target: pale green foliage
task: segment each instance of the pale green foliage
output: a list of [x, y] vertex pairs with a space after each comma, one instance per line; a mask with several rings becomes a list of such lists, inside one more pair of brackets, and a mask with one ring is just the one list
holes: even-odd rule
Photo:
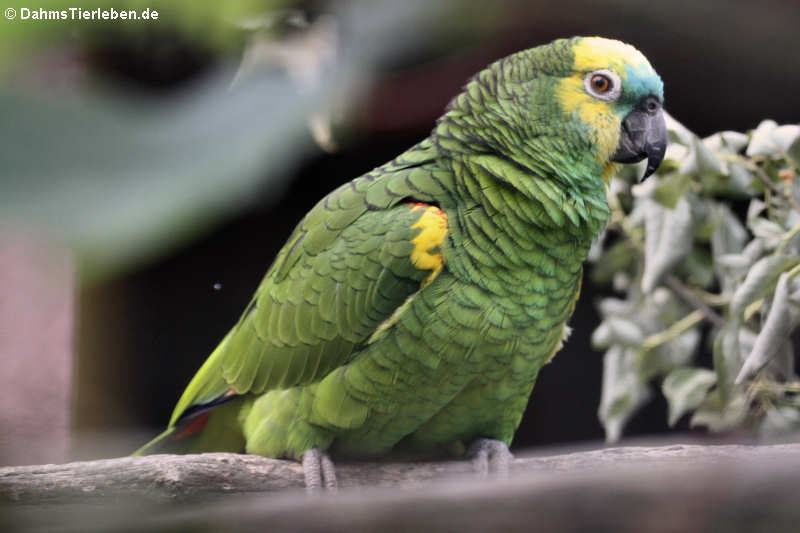
[[[800, 126], [765, 121], [749, 134], [726, 131], [701, 139], [669, 117], [670, 144], [664, 163], [656, 175], [641, 184], [632, 186], [635, 168], [612, 180], [608, 195], [613, 218], [590, 254], [595, 282], [612, 284], [625, 298], [605, 298], [598, 305], [603, 320], [591, 336], [594, 347], [605, 350], [603, 388], [599, 411], [609, 441], [618, 440], [628, 419], [651, 398], [653, 381], [658, 379], [669, 406], [668, 421], [671, 426], [691, 412], [690, 424], [718, 431], [749, 427], [770, 434], [800, 429], [800, 384], [794, 370], [794, 348], [790, 338], [800, 319], [800, 182], [797, 175], [800, 158]], [[698, 367], [699, 350], [712, 351], [713, 369]], [[701, 345], [702, 331], [709, 331], [707, 344]]]

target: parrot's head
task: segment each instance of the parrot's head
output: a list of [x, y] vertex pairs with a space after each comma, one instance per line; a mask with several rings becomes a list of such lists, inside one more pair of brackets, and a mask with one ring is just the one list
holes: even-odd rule
[[570, 39], [573, 56], [572, 68], [554, 85], [554, 93], [563, 112], [592, 142], [596, 161], [604, 166], [604, 176], [613, 172], [614, 163], [636, 163], [647, 158], [647, 166], [642, 180], [652, 174], [663, 160], [667, 144], [667, 133], [663, 110], [663, 83], [646, 58], [634, 47], [619, 41], [596, 37]]
[[[663, 113], [663, 83], [646, 58], [633, 46], [614, 40], [597, 37], [573, 37], [513, 54], [494, 63], [474, 76], [461, 94], [454, 98], [434, 131], [434, 138], [445, 151], [463, 153], [496, 153], [541, 176], [556, 180], [572, 191], [590, 188], [600, 194], [601, 177], [607, 183], [620, 163], [634, 163], [647, 159], [646, 177], [654, 172], [664, 157], [667, 141], [666, 127]], [[526, 183], [511, 183], [520, 190], [526, 190]]]

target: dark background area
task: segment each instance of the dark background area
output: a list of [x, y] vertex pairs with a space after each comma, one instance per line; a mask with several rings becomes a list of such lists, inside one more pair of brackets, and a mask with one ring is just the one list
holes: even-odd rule
[[[582, 34], [613, 37], [632, 43], [646, 54], [665, 82], [667, 111], [701, 136], [725, 129], [747, 131], [767, 117], [782, 123], [800, 121], [797, 93], [800, 86], [799, 9], [793, 0], [714, 2], [554, 2], [463, 3], [465, 13], [453, 12], [452, 25], [443, 29], [439, 39], [415, 45], [410, 52], [382, 64], [368, 92], [341, 127], [340, 150], [330, 155], [319, 149], [293, 169], [290, 184], [280, 195], [267, 190], [246, 209], [196, 240], [125, 276], [84, 288], [79, 299], [78, 376], [74, 423], [77, 430], [119, 430], [146, 427], [155, 432], [164, 426], [180, 393], [198, 367], [236, 320], [280, 247], [303, 214], [330, 190], [389, 160], [427, 135], [437, 117], [470, 75], [498, 57], [560, 37]], [[520, 447], [604, 438], [596, 413], [600, 395], [602, 354], [591, 349], [588, 338], [599, 320], [592, 302], [607, 288], [594, 286], [587, 278], [572, 324], [573, 333], [564, 350], [542, 371], [514, 444]], [[213, 67], [219, 59], [204, 49], [197, 49], [164, 30], [133, 42], [99, 41], [88, 58], [95, 68], [120, 84], [137, 87], [158, 96], [168, 96]], [[627, 427], [627, 436], [666, 432], [666, 404], [658, 393]], [[482, 10], [496, 10], [491, 27], [479, 25]], [[311, 2], [305, 6], [313, 16], [324, 11], [326, 4]], [[407, 40], [415, 39], [415, 28], [407, 28]], [[687, 431], [685, 419], [678, 428]]]

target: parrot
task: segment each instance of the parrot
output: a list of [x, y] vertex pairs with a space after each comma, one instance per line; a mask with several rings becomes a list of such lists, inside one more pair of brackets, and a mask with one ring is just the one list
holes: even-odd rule
[[316, 204], [300, 222], [274, 260], [240, 318], [198, 370], [176, 404], [166, 430], [134, 454], [232, 452], [301, 461], [308, 490], [336, 490], [336, 473], [332, 459], [365, 460], [376, 458], [471, 458], [478, 472], [507, 472], [512, 455], [509, 449], [540, 370], [564, 344], [581, 286], [583, 264], [590, 246], [610, 217], [605, 190], [621, 164], [647, 163], [641, 180], [653, 174], [663, 160], [667, 144], [662, 81], [645, 56], [630, 44], [600, 37], [571, 37], [514, 53], [493, 63], [472, 77], [450, 102], [429, 136], [391, 161], [335, 189]]

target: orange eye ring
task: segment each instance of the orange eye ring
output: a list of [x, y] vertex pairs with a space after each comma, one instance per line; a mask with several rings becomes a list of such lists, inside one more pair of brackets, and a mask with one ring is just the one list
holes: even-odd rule
[[590, 78], [590, 83], [592, 87], [597, 93], [604, 94], [611, 90], [613, 84], [611, 79], [607, 76], [603, 74], [595, 74]]

